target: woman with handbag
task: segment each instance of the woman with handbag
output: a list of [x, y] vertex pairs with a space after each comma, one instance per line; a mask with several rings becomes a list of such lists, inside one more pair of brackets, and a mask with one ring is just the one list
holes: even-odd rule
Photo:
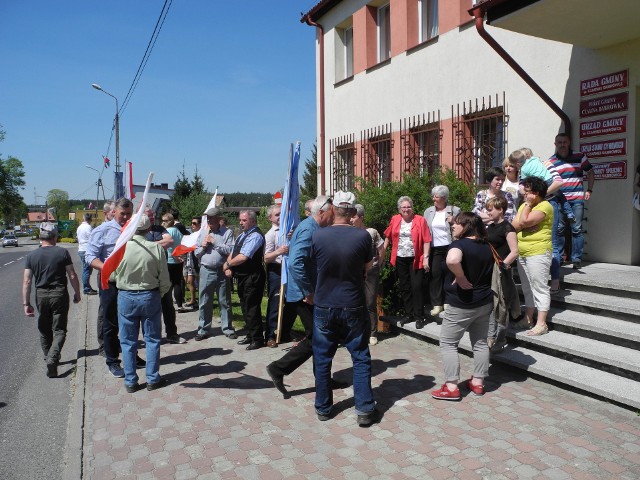
[[[526, 305], [525, 310], [525, 318], [513, 327], [530, 327], [526, 334], [530, 336], [536, 336], [548, 333], [547, 317], [550, 306], [550, 289], [548, 283], [548, 277], [552, 259], [552, 230], [554, 218], [553, 208], [549, 202], [544, 199], [547, 193], [547, 185], [545, 181], [537, 177], [528, 177], [522, 181], [524, 189], [523, 203], [520, 207], [513, 225], [518, 233], [518, 246], [519, 252], [518, 267]], [[535, 326], [531, 328], [534, 312], [537, 307], [538, 313]]]
[[446, 260], [447, 270], [445, 278], [446, 299], [449, 306], [442, 315], [443, 320], [440, 335], [440, 350], [444, 368], [445, 382], [440, 389], [432, 391], [432, 397], [441, 400], [460, 400], [461, 396], [458, 386], [460, 374], [460, 364], [458, 352], [458, 343], [468, 330], [473, 352], [473, 375], [466, 383], [467, 388], [476, 395], [484, 395], [484, 378], [488, 375], [489, 363], [489, 351], [487, 343], [489, 316], [493, 308], [493, 293], [491, 288], [494, 260], [491, 249], [486, 240], [487, 236], [486, 229], [481, 218], [477, 215], [470, 212], [463, 212], [456, 216], [453, 227], [453, 235], [456, 240], [450, 245]]

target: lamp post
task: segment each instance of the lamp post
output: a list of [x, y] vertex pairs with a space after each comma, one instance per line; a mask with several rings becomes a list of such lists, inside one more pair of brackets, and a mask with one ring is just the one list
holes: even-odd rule
[[93, 88], [102, 92], [110, 96], [115, 100], [116, 104], [115, 122], [116, 152], [115, 179], [114, 184], [115, 188], [114, 193], [114, 201], [119, 196], [121, 191], [120, 172], [119, 140], [119, 105], [117, 97], [116, 97], [102, 88], [102, 87], [96, 84], [92, 84]]

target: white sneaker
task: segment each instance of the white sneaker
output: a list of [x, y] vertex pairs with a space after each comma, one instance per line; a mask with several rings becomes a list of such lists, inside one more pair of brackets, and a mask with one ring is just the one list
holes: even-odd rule
[[377, 337], [373, 337], [372, 335], [369, 340], [369, 345], [375, 345], [379, 342], [378, 341]]
[[444, 308], [445, 307], [437, 305], [439, 306], [434, 306], [430, 313], [431, 316], [436, 316], [440, 314], [440, 313], [444, 311]]

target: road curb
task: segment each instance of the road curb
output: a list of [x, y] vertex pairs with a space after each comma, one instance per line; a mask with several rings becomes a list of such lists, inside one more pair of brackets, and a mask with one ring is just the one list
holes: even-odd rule
[[89, 297], [85, 295], [77, 310], [78, 320], [77, 324], [79, 329], [78, 337], [75, 377], [72, 387], [72, 401], [70, 409], [65, 454], [65, 466], [63, 474], [63, 480], [76, 480], [84, 478], [83, 465], [84, 432], [85, 416], [85, 396], [87, 368], [87, 352], [89, 313]]

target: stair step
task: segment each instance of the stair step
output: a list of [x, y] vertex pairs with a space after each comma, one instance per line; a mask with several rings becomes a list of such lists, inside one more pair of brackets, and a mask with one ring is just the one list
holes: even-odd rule
[[556, 325], [560, 325], [604, 335], [621, 338], [632, 342], [636, 342], [640, 343], [640, 324], [608, 317], [575, 311], [552, 308], [549, 315], [549, 323]]
[[[639, 382], [591, 367], [566, 360], [521, 346], [509, 346], [504, 350], [497, 354], [492, 355], [492, 361], [497, 361], [523, 369], [527, 371], [616, 402], [636, 408], [640, 408], [640, 382]], [[393, 324], [398, 328], [408, 333], [438, 341], [440, 334], [440, 325], [434, 322], [428, 324], [420, 330], [415, 329], [415, 322], [401, 327], [397, 323], [403, 317], [385, 317], [384, 320]], [[459, 344], [460, 349], [471, 352], [472, 350], [468, 334], [465, 334]], [[560, 332], [552, 332], [540, 337], [526, 337], [526, 341], [536, 338], [541, 341], [544, 337], [554, 336], [560, 339]], [[564, 334], [564, 349], [578, 337]], [[631, 349], [624, 349], [625, 361], [615, 360], [623, 364], [628, 365]], [[605, 347], [605, 351], [621, 348], [616, 346], [599, 342]], [[632, 371], [637, 371], [639, 362], [635, 360], [636, 364]], [[611, 354], [606, 354], [601, 358], [605, 358]]]
[[562, 280], [565, 285], [581, 285], [606, 289], [616, 290], [626, 292], [640, 293], [640, 267], [635, 266], [596, 263], [585, 264], [580, 270], [574, 270], [570, 267], [561, 267], [561, 276]]
[[515, 338], [520, 341], [527, 342], [548, 349], [557, 351], [563, 354], [567, 354], [597, 362], [636, 373], [640, 373], [640, 351], [592, 339], [557, 331], [551, 331], [547, 334], [540, 336], [530, 336], [526, 335], [526, 331], [521, 331], [515, 334]]
[[615, 313], [630, 315], [636, 317], [640, 320], [638, 316], [640, 312], [640, 299], [621, 297], [617, 297], [600, 293], [575, 290], [562, 290], [552, 296], [552, 303], [563, 303], [569, 305], [576, 305], [603, 312], [605, 316]]

